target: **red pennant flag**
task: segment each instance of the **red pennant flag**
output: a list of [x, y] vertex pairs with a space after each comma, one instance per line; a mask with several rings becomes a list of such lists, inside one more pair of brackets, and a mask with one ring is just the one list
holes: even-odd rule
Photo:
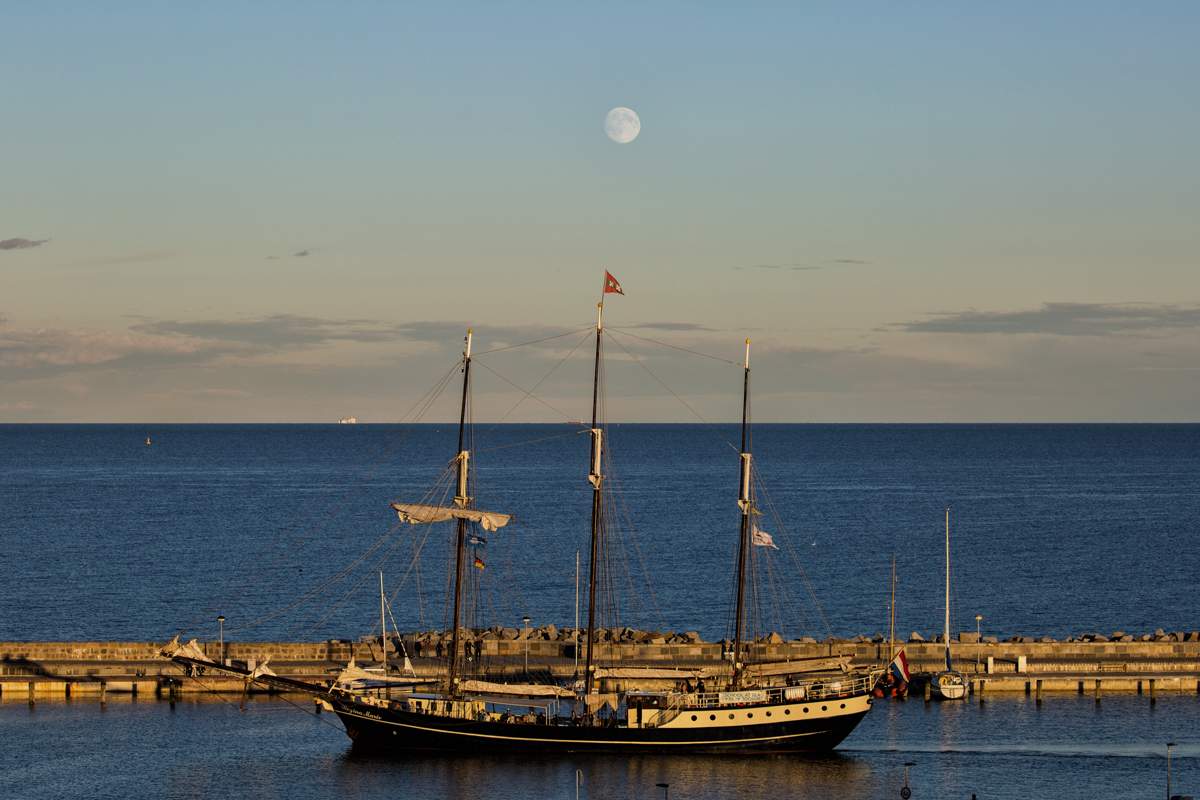
[[604, 293], [618, 293], [624, 295], [624, 293], [619, 283], [610, 273], [606, 271], [606, 275], [604, 289]]

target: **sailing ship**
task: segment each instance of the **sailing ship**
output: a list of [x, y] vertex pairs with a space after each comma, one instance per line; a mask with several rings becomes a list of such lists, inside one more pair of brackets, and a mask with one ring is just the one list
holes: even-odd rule
[[[747, 630], [747, 563], [751, 549], [772, 540], [755, 525], [754, 463], [748, 445], [750, 388], [749, 339], [744, 363], [742, 437], [738, 494], [739, 522], [732, 646], [726, 651], [731, 663], [706, 673], [711, 682], [684, 680], [667, 690], [628, 689], [614, 708], [601, 684], [614, 679], [657, 679], [688, 673], [644, 667], [608, 668], [601, 665], [597, 617], [605, 515], [605, 448], [607, 432], [602, 419], [602, 306], [600, 302], [595, 329], [596, 344], [588, 480], [592, 486], [586, 631], [574, 651], [583, 650], [583, 671], [565, 686], [547, 682], [508, 684], [472, 678], [469, 673], [480, 652], [464, 622], [464, 572], [474, 576], [470, 543], [511, 524], [514, 515], [476, 508], [468, 418], [472, 360], [472, 331], [467, 332], [461, 364], [463, 380], [457, 451], [452, 461], [455, 485], [452, 503], [391, 503], [400, 520], [416, 524], [450, 521], [455, 531], [450, 583], [453, 587], [446, 668], [429, 691], [385, 696], [341, 682], [323, 688], [274, 674], [263, 664], [250, 671], [223, 665], [206, 658], [194, 642], [170, 644], [163, 654], [184, 666], [234, 674], [283, 689], [313, 693], [324, 706], [335, 711], [355, 745], [400, 750], [635, 753], [798, 752], [829, 750], [841, 742], [870, 710], [872, 690], [882, 670], [850, 669], [846, 660], [751, 662]], [[419, 681], [393, 678], [396, 682], [412, 684]], [[529, 715], [509, 711], [528, 708]]]
[[962, 675], [953, 668], [950, 647], [950, 557], [949, 534], [949, 509], [946, 509], [945, 538], [945, 608], [943, 642], [945, 646], [945, 661], [946, 669], [935, 674], [931, 681], [931, 695], [938, 699], [952, 700], [965, 698], [967, 687]]

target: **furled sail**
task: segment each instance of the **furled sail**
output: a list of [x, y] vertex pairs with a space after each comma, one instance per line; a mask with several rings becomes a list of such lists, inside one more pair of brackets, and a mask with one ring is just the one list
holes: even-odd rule
[[488, 531], [494, 531], [508, 524], [514, 516], [454, 506], [445, 506], [403, 503], [393, 503], [389, 504], [398, 512], [400, 520], [416, 524], [443, 521], [455, 518], [460, 518], [479, 523]]
[[681, 669], [644, 667], [625, 667], [621, 668], [596, 668], [595, 673], [596, 679], [670, 679], [681, 680], [717, 676], [720, 672], [719, 668], [700, 668]]
[[777, 675], [832, 671], [849, 672], [851, 656], [842, 657], [807, 659], [794, 661], [753, 663], [746, 665], [747, 673], [753, 675]]
[[574, 697], [575, 693], [569, 689], [557, 686], [533, 684], [503, 684], [474, 680], [463, 681], [461, 691], [470, 694], [505, 695], [529, 697]]

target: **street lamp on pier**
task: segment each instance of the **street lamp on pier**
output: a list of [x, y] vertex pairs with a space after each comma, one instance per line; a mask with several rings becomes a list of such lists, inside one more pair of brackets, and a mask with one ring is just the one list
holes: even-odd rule
[[530, 630], [529, 629], [530, 617], [527, 616], [523, 617], [525, 638], [526, 639], [524, 648], [525, 652], [525, 671], [527, 677], [528, 675], [528, 659]]

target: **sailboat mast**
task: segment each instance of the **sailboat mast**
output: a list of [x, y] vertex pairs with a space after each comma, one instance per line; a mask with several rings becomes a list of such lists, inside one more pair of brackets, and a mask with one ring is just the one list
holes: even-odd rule
[[891, 600], [889, 626], [889, 647], [891, 660], [895, 658], [895, 598], [896, 576], [896, 555], [893, 554]]
[[742, 513], [740, 527], [736, 590], [736, 612], [733, 645], [733, 661], [732, 688], [736, 691], [740, 685], [742, 669], [741, 656], [741, 637], [742, 631], [746, 553], [752, 507], [750, 494], [751, 476], [751, 455], [747, 451], [747, 437], [750, 379], [750, 370], [748, 365], [750, 340], [747, 340], [744, 379], [742, 433], [740, 456], [739, 503]]
[[381, 650], [384, 669], [385, 676], [388, 671], [386, 652], [386, 623], [383, 576], [382, 569], [379, 573], [380, 581], [381, 624]]
[[[450, 658], [447, 693], [452, 696], [457, 694], [459, 636], [461, 605], [463, 563], [467, 521], [460, 517], [456, 519], [457, 527], [455, 565], [455, 581], [452, 635], [449, 654]], [[468, 489], [468, 471], [469, 453], [464, 447], [465, 419], [468, 399], [471, 358], [471, 339], [473, 331], [469, 329], [465, 342], [463, 371], [464, 375], [457, 460], [457, 477], [455, 503], [459, 508], [465, 508], [469, 502]]]
[[945, 521], [945, 606], [944, 629], [944, 641], [946, 649], [946, 667], [948, 671], [952, 669], [949, 643], [950, 639], [950, 551], [949, 528], [949, 509], [947, 507]]
[[603, 477], [601, 473], [602, 431], [597, 427], [598, 413], [598, 385], [601, 354], [602, 319], [602, 302], [598, 307], [594, 377], [593, 408], [591, 431], [591, 464], [589, 479], [593, 486], [593, 499], [591, 529], [591, 539], [588, 611], [587, 646], [585, 669], [585, 698], [591, 696], [594, 680], [594, 653], [596, 594], [600, 528], [602, 508], [601, 488]]

